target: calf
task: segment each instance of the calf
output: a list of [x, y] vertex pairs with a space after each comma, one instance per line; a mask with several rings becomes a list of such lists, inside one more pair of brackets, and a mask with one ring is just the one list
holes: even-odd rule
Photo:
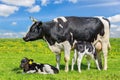
[[54, 74], [59, 73], [59, 70], [53, 66], [48, 64], [43, 64], [35, 63], [34, 64], [33, 59], [23, 58], [21, 61], [20, 67], [22, 68], [24, 73], [34, 73], [47, 74]]
[[[75, 69], [74, 68], [74, 65], [76, 61], [76, 57], [77, 59], [77, 61], [78, 71], [81, 72], [81, 62], [84, 55], [87, 55], [87, 57], [86, 57], [88, 61], [88, 69], [90, 69], [90, 59], [93, 58], [94, 59], [98, 69], [99, 71], [100, 69], [98, 62], [96, 50], [95, 48], [91, 43], [83, 41], [77, 41], [79, 42], [75, 43], [74, 49], [75, 48], [74, 56], [72, 60], [72, 65], [71, 70]], [[78, 56], [78, 57], [77, 58], [77, 56]]]

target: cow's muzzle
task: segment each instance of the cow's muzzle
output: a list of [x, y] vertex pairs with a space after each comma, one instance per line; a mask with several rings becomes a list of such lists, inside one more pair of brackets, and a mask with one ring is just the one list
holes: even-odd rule
[[29, 38], [25, 37], [23, 37], [23, 40], [26, 42], [30, 41], [29, 40]]

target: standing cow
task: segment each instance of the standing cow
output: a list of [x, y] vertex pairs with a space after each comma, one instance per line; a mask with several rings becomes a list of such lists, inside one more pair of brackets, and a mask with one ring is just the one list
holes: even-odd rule
[[[56, 66], [59, 70], [61, 54], [61, 50], [64, 50], [65, 69], [66, 73], [69, 69], [69, 65], [70, 53], [71, 49], [74, 45], [75, 41], [86, 41], [91, 42], [95, 45], [97, 49], [101, 49], [104, 55], [104, 70], [107, 70], [107, 60], [108, 48], [110, 47], [109, 38], [110, 29], [110, 25], [109, 21], [105, 18], [101, 17], [76, 17], [72, 16], [68, 17], [60, 17], [56, 18], [51, 21], [45, 22], [37, 21], [33, 19], [34, 23], [33, 23], [25, 37], [22, 39], [27, 42], [28, 41], [32, 41], [40, 39], [43, 39], [48, 43], [50, 50], [56, 54], [56, 60], [57, 64]], [[102, 57], [98, 56], [99, 60], [100, 66], [101, 64], [101, 58]], [[99, 48], [97, 47], [98, 43], [101, 45], [101, 48]]]

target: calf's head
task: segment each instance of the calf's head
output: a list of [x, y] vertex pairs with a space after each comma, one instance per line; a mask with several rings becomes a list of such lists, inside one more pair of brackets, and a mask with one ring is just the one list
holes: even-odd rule
[[21, 61], [20, 67], [23, 69], [28, 70], [29, 69], [29, 65], [32, 65], [33, 61], [33, 59], [29, 59], [25, 57], [25, 59], [24, 57]]
[[31, 20], [35, 23], [33, 23], [25, 37], [23, 37], [23, 40], [27, 42], [27, 41], [31, 41], [39, 39], [40, 39], [44, 36], [43, 35], [42, 22], [41, 21]]

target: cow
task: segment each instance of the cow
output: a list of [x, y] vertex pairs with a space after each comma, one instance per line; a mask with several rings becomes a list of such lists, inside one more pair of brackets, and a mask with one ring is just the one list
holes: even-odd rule
[[[56, 54], [56, 62], [57, 62], [56, 66], [59, 70], [61, 55], [61, 51], [64, 50], [64, 55], [65, 67], [65, 71], [68, 72], [69, 70], [69, 64], [70, 56], [70, 52], [76, 41], [83, 41], [92, 42], [93, 45], [98, 45], [98, 43], [102, 46], [101, 49], [103, 53], [104, 57], [104, 70], [107, 70], [107, 60], [108, 48], [110, 48], [109, 36], [110, 32], [110, 23], [107, 18], [101, 17], [81, 17], [71, 16], [63, 17], [64, 16], [55, 18], [52, 20], [44, 22], [35, 20], [36, 19], [31, 18], [34, 22], [27, 33], [23, 38], [24, 41], [29, 42], [27, 41], [32, 41], [40, 39], [42, 39], [46, 41], [48, 43], [50, 50]], [[99, 60], [98, 59], [99, 63], [102, 69], [102, 63], [101, 56], [98, 56]], [[98, 52], [100, 51], [99, 49]], [[97, 50], [97, 47], [96, 48]]]
[[88, 71], [90, 68], [90, 60], [93, 59], [95, 60], [96, 65], [99, 71], [100, 69], [100, 65], [99, 67], [97, 56], [97, 52], [94, 46], [95, 45], [93, 45], [89, 42], [83, 41], [79, 41], [75, 43], [74, 48], [74, 55], [72, 59], [72, 63], [71, 70], [74, 70], [74, 65], [77, 59], [78, 72], [81, 72], [81, 63], [84, 56], [86, 55], [86, 58], [88, 62]]

